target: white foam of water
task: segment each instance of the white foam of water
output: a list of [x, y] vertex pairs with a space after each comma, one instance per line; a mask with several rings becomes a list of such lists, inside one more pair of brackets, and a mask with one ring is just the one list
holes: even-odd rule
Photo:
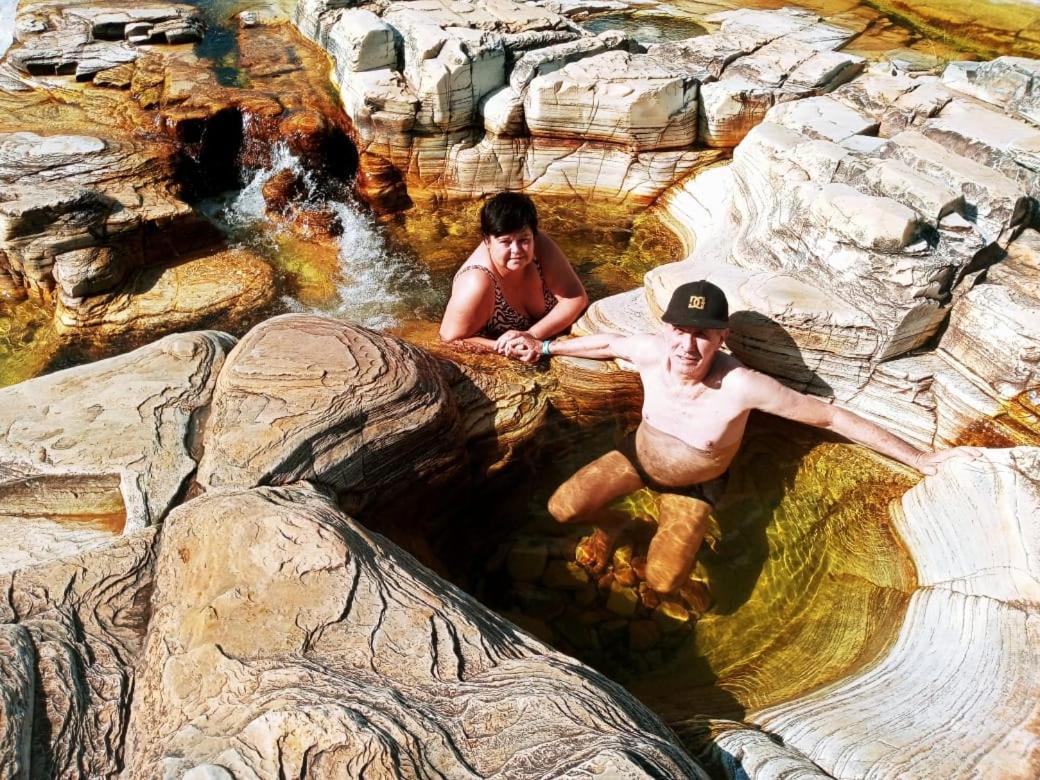
[[[338, 254], [343, 281], [338, 285], [339, 304], [328, 309], [310, 311], [324, 311], [374, 329], [386, 329], [396, 324], [398, 316], [414, 316], [422, 304], [424, 294], [428, 294], [431, 282], [427, 270], [390, 250], [378, 223], [350, 199], [319, 204], [331, 208], [342, 223]], [[276, 247], [271, 233], [279, 229], [267, 221], [262, 188], [271, 177], [283, 170], [290, 170], [302, 178], [307, 188], [314, 191], [313, 177], [287, 147], [279, 145], [272, 151], [271, 167], [252, 172], [247, 183], [214, 217], [225, 224], [232, 232], [254, 243], [262, 243], [272, 250]], [[290, 311], [308, 311], [303, 305], [287, 297], [284, 302]]]
[[334, 208], [343, 226], [343, 232], [340, 238], [339, 259], [345, 282], [339, 288], [341, 303], [335, 314], [375, 329], [388, 328], [396, 324], [398, 315], [414, 316], [422, 303], [423, 293], [430, 290], [431, 280], [426, 270], [389, 249], [384, 236], [371, 216], [349, 203], [335, 203]]

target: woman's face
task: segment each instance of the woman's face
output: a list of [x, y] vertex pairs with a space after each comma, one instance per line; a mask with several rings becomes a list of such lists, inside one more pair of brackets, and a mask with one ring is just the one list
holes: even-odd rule
[[533, 260], [535, 239], [533, 231], [527, 226], [518, 231], [486, 237], [485, 241], [493, 264], [502, 272], [510, 272], [521, 270]]

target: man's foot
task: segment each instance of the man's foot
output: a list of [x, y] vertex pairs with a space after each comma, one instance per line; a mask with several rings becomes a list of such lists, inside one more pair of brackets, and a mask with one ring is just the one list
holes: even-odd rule
[[617, 541], [618, 532], [611, 533], [600, 528], [596, 528], [591, 534], [580, 541], [575, 550], [575, 561], [595, 576], [604, 573]]

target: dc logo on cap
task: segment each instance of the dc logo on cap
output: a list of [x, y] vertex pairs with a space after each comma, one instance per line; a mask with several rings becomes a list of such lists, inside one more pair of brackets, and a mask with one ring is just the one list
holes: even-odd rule
[[692, 309], [703, 310], [706, 304], [706, 300], [704, 296], [699, 296], [695, 295], [690, 297], [689, 301], [688, 308]]

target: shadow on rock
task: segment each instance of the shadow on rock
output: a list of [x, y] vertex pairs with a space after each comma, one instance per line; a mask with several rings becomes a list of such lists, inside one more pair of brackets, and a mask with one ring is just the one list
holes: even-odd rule
[[833, 389], [816, 371], [805, 363], [801, 349], [787, 331], [780, 324], [761, 313], [747, 310], [731, 313], [729, 320], [729, 334], [725, 342], [734, 355], [748, 366], [770, 375], [792, 388], [826, 398], [834, 397]]

